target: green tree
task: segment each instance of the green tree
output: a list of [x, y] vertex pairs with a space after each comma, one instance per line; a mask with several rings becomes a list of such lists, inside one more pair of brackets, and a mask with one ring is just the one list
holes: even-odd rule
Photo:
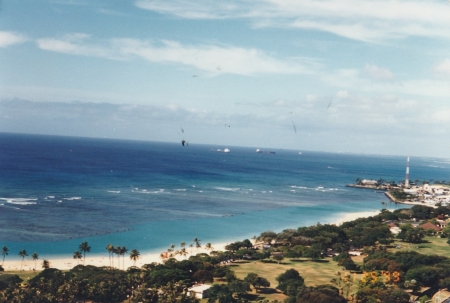
[[311, 302], [318, 303], [346, 303], [347, 301], [346, 299], [339, 295], [339, 290], [335, 287], [328, 285], [320, 285], [316, 287], [310, 287], [302, 289], [299, 293], [297, 297], [296, 303], [313, 303]]
[[28, 255], [25, 249], [24, 249], [20, 251], [18, 255], [22, 258], [21, 269], [22, 271], [22, 268], [24, 260], [25, 257], [28, 256]]
[[129, 251], [128, 250], [125, 246], [121, 246], [123, 247], [120, 247], [119, 254], [122, 255], [123, 259], [123, 271], [124, 269], [124, 264], [125, 266], [124, 262], [124, 258], [125, 254]]
[[255, 282], [256, 284], [256, 279], [258, 278], [258, 274], [251, 272], [249, 273], [248, 273], [246, 277], [245, 276], [244, 281], [248, 282], [251, 285], [256, 289]]
[[277, 236], [277, 234], [275, 232], [271, 231], [264, 231], [266, 232], [262, 232], [258, 238], [260, 240], [265, 242], [266, 243], [271, 244], [273, 240], [275, 240]]
[[196, 237], [195, 237], [193, 241], [195, 245], [196, 249], [197, 253], [198, 251], [198, 249], [201, 248], [201, 240]]
[[251, 290], [250, 287], [249, 283], [242, 280], [237, 279], [228, 284], [228, 287], [232, 293], [238, 295], [236, 296], [240, 297], [244, 295], [248, 293], [247, 292]]
[[422, 241], [425, 236], [425, 231], [421, 228], [415, 228], [410, 224], [405, 224], [400, 226], [401, 231], [397, 236], [397, 238], [401, 239], [403, 241], [414, 243], [418, 243], [422, 242]]
[[175, 257], [174, 256], [175, 244], [171, 244], [167, 250], [169, 258]]
[[315, 243], [305, 252], [304, 256], [307, 257], [311, 258], [311, 260], [316, 260], [321, 259], [323, 258], [322, 253], [322, 248], [320, 244]]
[[207, 243], [205, 246], [205, 249], [209, 251], [212, 251], [214, 249], [211, 243]]
[[107, 244], [106, 249], [108, 252], [110, 266], [112, 269], [113, 265], [113, 257], [112, 259], [114, 247], [112, 244]]
[[278, 264], [282, 263], [281, 262], [284, 258], [283, 254], [275, 254], [277, 255], [273, 255], [272, 258], [277, 261]]
[[197, 282], [208, 283], [212, 283], [213, 281], [213, 272], [212, 272], [208, 270], [198, 270], [193, 274], [192, 279]]
[[185, 257], [186, 260], [186, 256], [190, 253], [188, 253], [185, 247], [182, 247], [179, 252], [180, 255]]
[[437, 287], [439, 283], [440, 278], [440, 269], [436, 267], [430, 266], [417, 266], [408, 270], [405, 276], [406, 281], [407, 280], [415, 280], [424, 286], [433, 287]]
[[117, 246], [113, 248], [113, 254], [116, 254], [118, 258], [118, 264], [117, 268], [120, 269], [120, 259], [121, 247], [119, 246]]
[[79, 261], [80, 260], [82, 259], [82, 255], [80, 251], [75, 251], [73, 254], [73, 259], [76, 259], [77, 261], [77, 265]]
[[257, 292], [261, 287], [267, 288], [268, 287], [270, 287], [270, 282], [265, 278], [261, 277], [257, 277], [255, 281], [254, 282], [254, 286], [256, 289]]
[[83, 266], [85, 263], [85, 258], [86, 252], [90, 252], [91, 247], [88, 244], [88, 242], [82, 242], [79, 246], [79, 250], [83, 255]]
[[42, 264], [42, 268], [46, 269], [50, 268], [50, 262], [47, 260], [43, 260]]
[[224, 303], [230, 303], [234, 302], [233, 296], [231, 291], [227, 285], [221, 284], [214, 284], [209, 290], [208, 303], [217, 303], [215, 302]]
[[442, 280], [439, 283], [439, 288], [444, 289], [442, 288], [447, 288], [445, 289], [450, 290], [450, 278], [446, 278]]
[[279, 284], [276, 288], [282, 291], [284, 294], [292, 296], [296, 296], [299, 290], [303, 288], [304, 286], [304, 281], [303, 277], [301, 277], [298, 271], [294, 269], [289, 269], [284, 273], [279, 275], [276, 279], [277, 280]]
[[35, 267], [33, 268], [36, 268], [36, 264], [38, 259], [39, 259], [39, 255], [35, 252], [33, 252], [32, 256], [31, 254], [31, 259], [35, 261]]
[[136, 265], [136, 261], [140, 258], [140, 252], [136, 249], [132, 249], [130, 253], [130, 259], [134, 261], [134, 266]]
[[6, 255], [8, 255], [9, 249], [5, 246], [4, 245], [2, 249], [2, 253], [3, 259], [2, 264], [3, 266], [4, 262]]

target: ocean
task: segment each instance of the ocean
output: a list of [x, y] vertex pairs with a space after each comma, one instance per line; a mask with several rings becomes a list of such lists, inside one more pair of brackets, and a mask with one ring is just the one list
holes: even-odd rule
[[[202, 244], [230, 242], [252, 237], [268, 230], [279, 231], [288, 228], [336, 222], [344, 214], [354, 212], [379, 211], [388, 200], [381, 192], [344, 187], [358, 178], [369, 179], [403, 180], [405, 176], [406, 156], [387, 156], [272, 149], [275, 153], [255, 153], [256, 148], [198, 145], [181, 146], [181, 142], [172, 143], [0, 133], [0, 246], [8, 246], [10, 253], [8, 260], [18, 258], [17, 253], [24, 248], [29, 252], [38, 252], [41, 257], [62, 256], [71, 257], [81, 242], [88, 241], [92, 254], [106, 254], [105, 246], [109, 243], [145, 252], [160, 252], [173, 243], [177, 245], [184, 240], [188, 245], [197, 237]], [[444, 159], [411, 157], [410, 180], [450, 180], [450, 160]], [[229, 147], [230, 153], [216, 152]], [[403, 207], [391, 204], [390, 208]]]

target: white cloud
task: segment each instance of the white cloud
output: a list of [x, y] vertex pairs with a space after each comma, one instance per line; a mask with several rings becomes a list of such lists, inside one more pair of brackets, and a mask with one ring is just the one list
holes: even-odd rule
[[62, 53], [67, 54], [88, 56], [99, 57], [103, 57], [113, 59], [118, 59], [118, 57], [114, 55], [114, 51], [113, 51], [105, 46], [100, 46], [89, 44], [86, 41], [90, 39], [90, 35], [83, 33], [72, 33], [74, 34], [69, 34], [59, 39], [51, 38], [43, 38], [37, 40], [37, 44], [40, 49], [50, 51]]
[[320, 1], [310, 0], [261, 0], [257, 1], [241, 0], [227, 1], [226, 4], [221, 4], [216, 1], [194, 1], [177, 0], [168, 2], [163, 0], [140, 0], [135, 3], [140, 8], [189, 19], [233, 19], [237, 18], [248, 19], [254, 22], [255, 26], [287, 27], [313, 29], [327, 32], [351, 39], [368, 42], [377, 42], [411, 36], [450, 37], [450, 5], [445, 1], [419, 1], [401, 0], [397, 1], [385, 0], [324, 0]]
[[373, 65], [367, 64], [362, 71], [363, 75], [377, 81], [387, 81], [389, 82], [394, 81], [394, 76], [392, 72], [388, 69], [387, 68], [383, 68]]
[[349, 94], [347, 90], [341, 90], [336, 93], [336, 97], [340, 99], [347, 99], [349, 98]]
[[175, 41], [165, 40], [158, 44], [148, 41], [135, 39], [119, 38], [104, 41], [102, 45], [89, 43], [89, 35], [77, 33], [75, 34], [67, 35], [60, 39], [50, 38], [38, 39], [37, 43], [38, 47], [44, 50], [76, 55], [100, 57], [111, 59], [128, 59], [136, 57], [152, 62], [174, 63], [193, 67], [199, 70], [208, 72], [211, 76], [226, 73], [242, 75], [255, 75], [260, 73], [275, 74], [308, 74], [312, 72], [306, 66], [316, 62], [303, 58], [290, 58], [283, 60], [277, 59], [260, 50], [252, 48], [245, 48], [222, 45], [184, 45]]
[[114, 43], [123, 55], [134, 55], [153, 62], [163, 62], [180, 63], [184, 65], [192, 66], [200, 70], [206, 71], [212, 74], [229, 73], [243, 75], [251, 75], [259, 73], [276, 73], [286, 74], [309, 73], [307, 69], [296, 59], [282, 61], [274, 58], [262, 51], [257, 49], [249, 49], [231, 46], [215, 45], [183, 45], [175, 41], [163, 41], [163, 45], [158, 47], [151, 43], [145, 41], [134, 39], [115, 39]]
[[5, 31], [0, 31], [0, 48], [7, 47], [15, 44], [19, 44], [24, 42], [28, 39], [25, 36], [17, 33]]
[[450, 59], [446, 58], [445, 60], [435, 66], [434, 71], [437, 73], [450, 76]]

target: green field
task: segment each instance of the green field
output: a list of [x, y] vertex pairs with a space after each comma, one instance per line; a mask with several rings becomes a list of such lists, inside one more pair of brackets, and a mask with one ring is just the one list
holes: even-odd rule
[[[326, 263], [308, 262], [292, 262], [284, 259], [282, 264], [272, 263], [264, 263], [259, 261], [255, 261], [242, 263], [234, 263], [232, 268], [238, 278], [243, 279], [248, 273], [253, 272], [267, 279], [271, 284], [271, 288], [275, 288], [278, 284], [276, 280], [276, 277], [287, 270], [292, 268], [296, 269], [305, 280], [306, 286], [315, 286], [323, 284], [331, 284], [330, 282], [333, 278], [337, 278], [337, 272], [349, 274], [349, 271], [344, 271], [335, 262], [328, 258], [330, 262]], [[448, 238], [428, 237], [424, 239], [429, 243], [411, 244], [395, 240], [394, 247], [401, 244], [401, 248], [392, 248], [388, 250], [392, 252], [403, 251], [415, 251], [422, 254], [429, 255], [435, 255], [450, 256], [450, 245], [446, 243]], [[286, 297], [282, 294], [279, 293], [275, 294], [259, 294], [259, 299], [279, 300]], [[356, 292], [358, 281], [362, 278], [362, 274], [351, 274], [352, 282], [356, 277], [356, 282], [352, 287], [350, 293]], [[364, 256], [352, 258], [355, 263], [359, 265], [363, 263]]]
[[[329, 262], [314, 262], [310, 261], [304, 262], [292, 262], [284, 259], [282, 264], [272, 263], [264, 263], [259, 261], [255, 261], [243, 263], [234, 263], [232, 268], [238, 278], [242, 279], [246, 277], [248, 273], [252, 272], [257, 274], [262, 277], [266, 278], [271, 283], [271, 288], [275, 288], [278, 284], [276, 277], [287, 270], [292, 268], [298, 271], [305, 281], [305, 286], [315, 286], [323, 284], [331, 284], [330, 280], [337, 277], [337, 272], [346, 273], [350, 272], [343, 271], [337, 264], [337, 263], [328, 258]], [[278, 300], [282, 300], [287, 297], [280, 293], [275, 293], [273, 294], [259, 294], [259, 299]], [[352, 288], [352, 292], [356, 292], [356, 283]], [[355, 276], [359, 279], [361, 275]]]
[[402, 247], [399, 249], [391, 249], [392, 252], [399, 251], [415, 251], [422, 254], [429, 255], [439, 255], [443, 256], [450, 257], [450, 246], [447, 242], [448, 238], [432, 237], [425, 237], [424, 240], [429, 243], [424, 243], [416, 244], [403, 242], [399, 241], [395, 241], [394, 246], [398, 245]]

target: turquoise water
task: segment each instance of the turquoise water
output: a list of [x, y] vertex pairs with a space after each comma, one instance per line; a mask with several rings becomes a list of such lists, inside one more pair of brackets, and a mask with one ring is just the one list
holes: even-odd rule
[[[195, 236], [204, 242], [219, 243], [249, 238], [266, 230], [280, 231], [287, 228], [334, 222], [344, 213], [380, 210], [382, 201], [388, 201], [382, 193], [344, 187], [357, 178], [403, 180], [407, 156], [377, 156], [324, 153], [304, 151], [276, 150], [276, 154], [257, 154], [254, 148], [230, 147], [231, 153], [212, 152], [222, 147], [191, 144], [187, 147], [172, 143], [130, 141], [9, 134], [0, 134], [0, 246], [6, 245], [11, 251], [9, 258], [17, 257], [15, 252], [25, 248], [29, 252], [37, 251], [41, 256], [71, 255], [81, 242], [89, 241], [92, 253], [104, 253], [107, 243], [150, 252], [159, 252], [172, 244], [191, 243]], [[411, 158], [411, 180], [450, 180], [450, 161], [443, 159]]]

